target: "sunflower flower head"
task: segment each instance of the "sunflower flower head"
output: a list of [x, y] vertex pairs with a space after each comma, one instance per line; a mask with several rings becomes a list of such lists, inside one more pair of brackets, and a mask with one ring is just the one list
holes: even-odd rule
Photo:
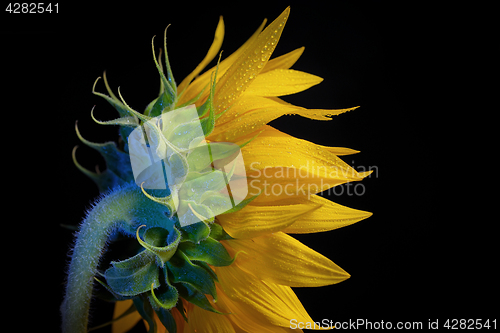
[[[61, 306], [64, 332], [87, 332], [89, 305], [95, 283], [99, 284], [106, 298], [116, 302], [112, 332], [127, 332], [142, 318], [150, 332], [279, 332], [289, 327], [292, 319], [302, 323], [314, 323], [290, 287], [322, 286], [340, 282], [350, 276], [327, 258], [299, 242], [288, 234], [327, 231], [351, 224], [368, 217], [370, 213], [344, 207], [315, 195], [337, 185], [362, 179], [370, 173], [358, 173], [337, 156], [357, 152], [351, 149], [321, 146], [280, 132], [266, 124], [280, 116], [293, 114], [316, 120], [330, 120], [331, 116], [355, 109], [329, 110], [310, 110], [284, 102], [279, 96], [297, 93], [321, 82], [317, 76], [290, 69], [303, 52], [302, 48], [270, 60], [291, 11], [287, 9], [264, 30], [266, 20], [239, 49], [207, 71], [202, 71], [219, 53], [224, 34], [224, 22], [220, 17], [213, 43], [202, 62], [178, 86], [173, 76], [166, 47], [166, 30], [164, 38], [164, 62], [156, 56], [153, 42], [153, 58], [160, 77], [160, 94], [140, 113], [128, 105], [118, 89], [117, 96], [109, 86], [104, 73], [103, 79], [108, 95], [98, 92], [94, 83], [93, 93], [106, 99], [119, 113], [118, 119], [102, 121], [92, 117], [99, 124], [120, 126], [120, 142], [92, 143], [85, 139], [76, 126], [77, 135], [84, 144], [99, 151], [106, 161], [107, 169], [96, 174], [79, 165], [73, 149], [74, 164], [98, 185], [102, 195], [88, 212], [78, 231], [69, 266], [65, 300]], [[100, 259], [111, 239], [124, 238], [134, 242], [127, 257], [112, 261], [104, 268]]]

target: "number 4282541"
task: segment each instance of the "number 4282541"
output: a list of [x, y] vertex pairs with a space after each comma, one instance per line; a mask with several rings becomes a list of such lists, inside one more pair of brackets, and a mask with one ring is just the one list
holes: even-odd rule
[[38, 14], [45, 13], [58, 13], [58, 3], [53, 4], [51, 3], [45, 4], [47, 3], [9, 3], [5, 11], [14, 14], [31, 14], [40, 13]]

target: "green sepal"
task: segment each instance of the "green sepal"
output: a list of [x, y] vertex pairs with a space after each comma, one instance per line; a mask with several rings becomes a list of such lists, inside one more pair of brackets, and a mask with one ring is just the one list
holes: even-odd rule
[[[137, 230], [136, 235], [138, 242], [148, 251], [155, 255], [160, 266], [163, 267], [165, 263], [174, 255], [181, 240], [181, 233], [174, 227], [170, 233], [165, 229], [160, 227], [156, 227], [150, 228], [145, 231], [143, 236], [144, 242], [139, 235], [139, 230], [145, 225], [141, 225]], [[168, 244], [164, 246], [164, 244]]]
[[199, 111], [199, 114], [205, 115], [207, 111], [207, 107], [209, 109], [209, 113], [208, 117], [206, 117], [200, 120], [200, 123], [206, 137], [208, 137], [212, 132], [215, 126], [215, 111], [213, 103], [215, 90], [216, 78], [218, 70], [219, 63], [218, 63], [215, 71], [213, 77], [210, 89], [210, 93], [207, 100], [201, 107], [202, 110]]
[[221, 226], [217, 223], [213, 223], [211, 226], [211, 231], [209, 236], [214, 239], [218, 241], [224, 240], [228, 240], [235, 239], [226, 233], [222, 226]]
[[122, 141], [123, 146], [122, 150], [126, 153], [128, 154], [129, 153], [128, 144], [128, 138], [134, 129], [134, 128], [127, 126], [120, 126], [119, 134], [120, 134]]
[[144, 195], [152, 201], [160, 204], [168, 208], [169, 212], [169, 218], [173, 218], [175, 215], [176, 208], [179, 204], [179, 199], [178, 194], [176, 191], [175, 187], [170, 189], [170, 194], [164, 197], [157, 197], [150, 194], [144, 190], [141, 185], [142, 192]]
[[204, 206], [208, 207], [213, 213], [213, 215], [218, 215], [222, 214], [233, 207], [233, 202], [232, 198], [225, 194], [219, 192], [213, 191], [207, 191], [201, 196], [200, 200]]
[[164, 91], [156, 100], [156, 101], [150, 110], [147, 115], [151, 117], [156, 117], [162, 114], [166, 110], [170, 110], [175, 99], [168, 93]]
[[168, 270], [173, 274], [169, 274], [172, 283], [187, 282], [203, 294], [209, 294], [215, 299], [217, 299], [217, 295], [215, 285], [211, 275], [203, 268], [191, 262], [182, 251], [178, 251], [167, 264]]
[[202, 139], [204, 139], [203, 134], [198, 130], [199, 126], [198, 122], [195, 117], [195, 121], [191, 121], [186, 123], [182, 123], [178, 125], [172, 129], [163, 130], [166, 139], [173, 144], [173, 145], [181, 150], [185, 150], [189, 149], [194, 146], [197, 146]]
[[[143, 113], [144, 115], [149, 116], [152, 108], [155, 104], [157, 101], [159, 97], [157, 97], [148, 104]], [[161, 89], [160, 96], [162, 93], [163, 89]]]
[[170, 85], [174, 91], [174, 94], [177, 95], [177, 87], [171, 68], [168, 56], [167, 47], [167, 42], [166, 44], [167, 37], [166, 37], [168, 26], [167, 26], [164, 32], [164, 41], [165, 57], [165, 61], [167, 73], [167, 78]]
[[[188, 199], [188, 196], [183, 196], [179, 207], [178, 213], [182, 214], [182, 220], [180, 220], [183, 225], [187, 225], [192, 223], [196, 223], [199, 221], [203, 221], [208, 225], [212, 223], [215, 215], [209, 207], [203, 204], [197, 202], [199, 198], [193, 197]], [[185, 193], [184, 191], [180, 193]]]
[[[165, 75], [162, 68], [158, 62], [154, 50], [154, 36], [152, 42], [152, 46], [153, 58], [161, 79], [164, 89], [160, 97], [158, 100], [162, 100], [162, 104], [159, 108], [164, 107], [160, 110], [162, 113], [166, 111], [164, 110], [170, 111], [172, 106], [175, 105], [176, 94], [175, 83], [171, 77], [170, 77], [171, 73], [170, 66], [167, 62], [167, 71], [169, 78], [165, 77]], [[166, 59], [168, 59], [167, 55], [167, 51], [165, 50]], [[153, 111], [152, 109], [149, 115], [152, 115]], [[173, 82], [173, 87], [171, 82]], [[161, 96], [164, 96], [163, 99]]]
[[219, 215], [237, 212], [243, 208], [259, 196], [263, 191], [262, 189], [258, 194], [255, 195], [243, 200], [238, 204], [232, 208], [222, 213], [218, 214]]
[[113, 292], [121, 296], [135, 296], [150, 290], [152, 283], [155, 288], [161, 285], [158, 278], [159, 274], [159, 269], [154, 260], [154, 255], [147, 251], [144, 251], [132, 257], [123, 261], [117, 262], [111, 262], [112, 266], [106, 270], [104, 274], [107, 283]]
[[192, 262], [197, 265], [201, 267], [207, 271], [210, 275], [214, 281], [219, 282], [218, 278], [216, 274], [210, 266], [206, 263], [202, 261], [198, 261], [194, 260]]
[[97, 185], [99, 190], [101, 193], [107, 190], [112, 189], [118, 186], [126, 184], [126, 182], [109, 169], [99, 173], [95, 173], [86, 169], [77, 162], [76, 156], [76, 152], [77, 146], [75, 146], [73, 150], [72, 155], [73, 161], [75, 165], [79, 170], [93, 181]]
[[149, 299], [155, 310], [162, 308], [165, 309], [170, 309], [174, 307], [178, 302], [179, 296], [177, 289], [171, 285], [167, 274], [167, 269], [165, 266], [163, 270], [165, 278], [165, 283], [159, 287], [156, 293], [152, 287], [151, 290], [151, 295]]
[[180, 296], [189, 302], [205, 310], [214, 312], [219, 314], [223, 314], [217, 310], [212, 306], [208, 300], [205, 295], [200, 292], [193, 286], [188, 283], [181, 282], [181, 283], [176, 284], [176, 287], [179, 292]]
[[182, 187], [186, 194], [189, 199], [195, 201], [199, 203], [202, 196], [204, 192], [209, 191], [215, 191], [217, 192], [225, 188], [227, 184], [231, 178], [234, 171], [234, 165], [233, 168], [229, 174], [217, 169], [208, 171], [204, 173], [196, 172], [190, 172], [186, 178], [185, 182]]
[[210, 232], [210, 228], [205, 222], [201, 221], [200, 222], [194, 223], [181, 227], [182, 239], [184, 241], [189, 241], [194, 243], [198, 243], [203, 240], [204, 240], [209, 236]]
[[[105, 122], [101, 122], [95, 121], [101, 124], [113, 124], [113, 122], [119, 122], [115, 124], [120, 126], [120, 135], [125, 143], [126, 142], [128, 141], [128, 137], [132, 129], [128, 128], [134, 124], [139, 124], [137, 117], [127, 109], [127, 108], [114, 94], [110, 88], [106, 76], [106, 72], [104, 72], [103, 76], [106, 89], [111, 96], [104, 95], [95, 91], [95, 86], [99, 78], [95, 82], [92, 91], [92, 93], [105, 99], [117, 110], [121, 117], [113, 121]], [[125, 145], [125, 151], [128, 152], [128, 148], [126, 144]], [[126, 120], [119, 120], [124, 119]]]
[[137, 297], [133, 299], [133, 302], [139, 313], [143, 319], [147, 321], [149, 328], [148, 333], [156, 333], [157, 329], [156, 322], [154, 318], [154, 310], [151, 305], [149, 301], [141, 297]]
[[171, 313], [171, 311], [163, 308], [160, 308], [155, 310], [156, 313], [160, 321], [167, 330], [168, 333], [177, 333], [177, 328], [175, 320]]
[[96, 119], [93, 114], [94, 108], [92, 108], [91, 113], [91, 118], [97, 123], [101, 125], [117, 125], [130, 127], [134, 128], [138, 126], [137, 118], [130, 116], [126, 116], [111, 120], [107, 121], [101, 121]]
[[216, 240], [210, 237], [202, 241], [198, 245], [190, 242], [182, 242], [179, 246], [178, 250], [181, 250], [191, 261], [194, 260], [202, 261], [214, 266], [218, 267], [225, 266], [232, 264], [235, 258], [231, 258], [229, 254], [223, 245]]
[[121, 101], [128, 113], [138, 118], [143, 122], [147, 122], [153, 118], [151, 117], [150, 117], [134, 110], [126, 103], [122, 95], [121, 94], [120, 87], [118, 88], [118, 92]]
[[204, 118], [200, 120], [200, 124], [203, 130], [205, 137], [208, 137], [212, 132], [215, 126], [215, 117], [214, 108], [211, 96], [210, 96], [206, 102], [201, 106], [203, 115], [206, 111], [204, 106], [208, 104], [209, 114], [209, 116]]
[[126, 107], [113, 93], [109, 87], [106, 77], [105, 73], [105, 71], [103, 76], [106, 87], [106, 88], [111, 97], [109, 96], [95, 91], [95, 87], [100, 77], [98, 77], [94, 83], [92, 90], [92, 93], [103, 98], [107, 101], [117, 110], [121, 117], [125, 117], [130, 116], [134, 117], [134, 115], [130, 113], [128, 109]]
[[222, 142], [211, 142], [206, 145], [202, 145], [195, 148], [190, 151], [187, 158], [191, 173], [192, 172], [198, 172], [202, 171], [211, 165], [214, 161], [223, 160], [218, 163], [223, 165], [224, 159], [233, 157], [233, 155], [238, 153], [239, 149], [239, 146], [235, 144]]
[[121, 117], [113, 120], [105, 121], [101, 121], [96, 119], [93, 114], [94, 107], [91, 112], [91, 116], [93, 120], [97, 123], [101, 125], [120, 125], [119, 133], [121, 138], [124, 143], [124, 151], [128, 154], [128, 138], [131, 132], [139, 125], [136, 117], [130, 116]]
[[129, 182], [134, 180], [129, 155], [119, 150], [115, 142], [98, 143], [94, 143], [87, 140], [82, 137], [78, 129], [77, 122], [75, 125], [75, 130], [78, 137], [84, 144], [98, 151], [102, 155], [105, 160], [107, 169], [111, 171], [122, 180], [125, 182]]
[[[198, 94], [198, 95], [186, 102], [182, 104], [177, 106], [177, 108], [180, 108], [193, 104], [199, 100], [205, 90], [208, 85], [206, 85]], [[197, 108], [198, 116], [199, 117], [203, 116], [204, 114], [201, 113], [200, 108]], [[181, 95], [178, 96], [178, 99], [180, 99], [182, 94], [181, 92]], [[208, 109], [205, 110], [208, 111]]]
[[[113, 289], [106, 284], [106, 283], [95, 277], [94, 278], [103, 288], [104, 286], [105, 291], [96, 290], [94, 293], [98, 298], [108, 302], [113, 302], [126, 300], [132, 298], [130, 297], [126, 297], [119, 295], [113, 291]], [[98, 272], [101, 276], [106, 277], [102, 274]]]

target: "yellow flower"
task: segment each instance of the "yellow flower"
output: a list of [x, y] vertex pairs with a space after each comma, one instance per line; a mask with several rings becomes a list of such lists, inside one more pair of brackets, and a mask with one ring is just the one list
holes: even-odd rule
[[[327, 231], [349, 225], [371, 216], [371, 213], [353, 209], [337, 204], [315, 194], [339, 184], [362, 179], [370, 173], [359, 173], [337, 157], [357, 152], [351, 149], [321, 146], [283, 133], [266, 123], [281, 116], [294, 114], [317, 120], [330, 120], [330, 116], [356, 109], [328, 110], [310, 110], [284, 102], [279, 96], [297, 93], [321, 82], [321, 77], [290, 69], [304, 51], [303, 47], [279, 57], [269, 60], [278, 42], [290, 12], [289, 7], [263, 31], [266, 20], [246, 43], [219, 64], [215, 94], [216, 125], [208, 140], [246, 144], [242, 149], [247, 175], [249, 194], [262, 193], [241, 211], [217, 216], [215, 221], [234, 239], [221, 242], [232, 256], [240, 252], [232, 266], [212, 267], [218, 278], [217, 289], [218, 301], [211, 303], [221, 314], [204, 310], [182, 300], [187, 323], [176, 307], [171, 310], [179, 332], [284, 332], [290, 330], [290, 319], [303, 323], [313, 322], [291, 288], [324, 286], [340, 282], [348, 278], [349, 274], [326, 257], [301, 243], [289, 235]], [[208, 97], [210, 80], [215, 67], [199, 75], [219, 52], [224, 34], [224, 23], [220, 18], [213, 43], [203, 61], [178, 86], [178, 104], [186, 103], [201, 94], [196, 106], [202, 105]], [[136, 312], [113, 322], [113, 333], [126, 332], [140, 320], [140, 315]], [[118, 317], [132, 305], [130, 301], [116, 302], [114, 318]], [[165, 329], [157, 319], [158, 332], [165, 332]]]

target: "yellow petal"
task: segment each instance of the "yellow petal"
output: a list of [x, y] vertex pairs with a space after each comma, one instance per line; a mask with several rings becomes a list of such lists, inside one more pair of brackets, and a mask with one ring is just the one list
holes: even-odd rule
[[256, 131], [269, 122], [285, 114], [290, 114], [295, 110], [295, 106], [283, 104], [278, 100], [259, 96], [245, 95], [240, 98], [233, 106], [216, 121], [216, 126], [210, 137], [213, 141], [228, 141], [233, 142], [240, 137]]
[[[248, 332], [271, 333], [282, 333], [291, 332], [289, 328], [285, 328], [273, 325], [268, 322], [267, 318], [247, 304], [242, 302], [232, 300], [227, 296], [221, 288], [217, 287], [218, 300], [216, 305], [225, 313], [230, 313], [227, 317], [232, 324], [236, 332], [241, 333]], [[292, 331], [295, 333], [303, 331], [301, 329]]]
[[278, 232], [246, 240], [247, 239], [228, 240], [227, 243], [234, 251], [244, 251], [237, 256], [236, 265], [247, 272], [252, 272], [257, 277], [267, 282], [268, 281], [273, 283], [295, 287], [312, 287], [323, 286], [338, 283], [347, 279], [350, 275], [326, 257], [308, 247], [292, 237], [282, 232]]
[[224, 24], [222, 16], [220, 16], [219, 22], [216, 29], [214, 38], [213, 42], [208, 51], [205, 57], [202, 61], [181, 83], [178, 87], [178, 91], [182, 92], [197, 75], [212, 61], [219, 51], [221, 47], [223, 41], [224, 35]]
[[[198, 95], [210, 82], [212, 72], [215, 72], [216, 66], [212, 67], [212, 68], [196, 78], [186, 89], [179, 101], [178, 104], [184, 103], [192, 99]], [[228, 57], [222, 61], [219, 65], [217, 81], [219, 81], [222, 76], [227, 70], [238, 58], [248, 46], [252, 44], [257, 38], [266, 24], [267, 20], [264, 20], [257, 30], [254, 33], [244, 44]], [[206, 88], [199, 101], [196, 105], [201, 105], [207, 99], [209, 92]]]
[[347, 109], [331, 110], [307, 109], [290, 104], [276, 97], [266, 97], [244, 94], [234, 103], [232, 107], [217, 120], [215, 128], [209, 138], [214, 141], [223, 141], [236, 142], [243, 136], [259, 131], [261, 127], [273, 120], [282, 116], [296, 114], [308, 118], [318, 120], [331, 120], [330, 116], [340, 114], [355, 109], [356, 107]]
[[245, 239], [252, 238], [279, 231], [293, 224], [298, 219], [303, 216], [307, 216], [311, 212], [320, 207], [320, 205], [312, 204], [283, 205], [277, 206], [257, 206], [249, 204], [240, 211], [234, 213], [219, 215], [217, 219], [227, 233], [234, 238], [241, 239]]
[[270, 60], [268, 62], [261, 71], [260, 75], [269, 71], [276, 69], [288, 69], [292, 67], [302, 54], [305, 48], [301, 47], [284, 55], [278, 57]]
[[235, 333], [235, 331], [229, 320], [227, 319], [225, 315], [218, 314], [213, 312], [204, 310], [196, 306], [192, 308], [189, 314], [189, 320], [188, 324], [184, 328], [184, 333], [194, 333], [198, 332], [209, 333]]
[[342, 156], [354, 154], [361, 152], [353, 149], [342, 147], [330, 147], [318, 145], [320, 147], [323, 149], [328, 151], [338, 156]]
[[266, 127], [264, 131], [247, 145], [242, 148], [246, 169], [250, 196], [264, 191], [254, 202], [272, 201], [294, 196], [305, 196], [318, 193], [343, 183], [361, 180], [372, 172], [359, 173], [335, 155], [308, 141], [290, 137], [283, 136]]
[[[139, 321], [142, 318], [138, 312], [136, 311], [112, 323], [112, 333], [123, 333], [127, 332], [133, 328]], [[127, 310], [128, 310], [133, 303], [133, 300], [127, 300], [123, 301], [119, 301], [115, 303], [113, 318], [116, 318], [123, 314]]]
[[258, 75], [254, 80], [250, 86], [246, 89], [245, 94], [263, 96], [280, 96], [292, 94], [300, 92], [320, 83], [323, 79], [314, 75], [299, 71], [287, 69], [276, 69], [271, 71]]
[[231, 66], [220, 80], [216, 88], [214, 105], [218, 112], [226, 110], [241, 95], [257, 76], [268, 61], [278, 42], [290, 12], [289, 6], [279, 17], [268, 26]]
[[296, 197], [288, 202], [297, 203], [301, 202], [310, 204], [313, 203], [321, 206], [307, 214], [301, 216], [291, 225], [282, 230], [284, 233], [296, 233], [298, 234], [322, 232], [332, 230], [350, 225], [367, 218], [371, 216], [372, 213], [360, 210], [354, 209], [335, 203], [320, 196], [315, 195], [311, 195], [310, 198]]
[[290, 319], [293, 318], [303, 322], [312, 322], [312, 320], [290, 287], [277, 285], [269, 282], [265, 282], [243, 271], [234, 265], [223, 267], [217, 267], [216, 272], [223, 290], [227, 296], [233, 300], [238, 301], [250, 306], [264, 317], [271, 324], [283, 327], [290, 327]]

